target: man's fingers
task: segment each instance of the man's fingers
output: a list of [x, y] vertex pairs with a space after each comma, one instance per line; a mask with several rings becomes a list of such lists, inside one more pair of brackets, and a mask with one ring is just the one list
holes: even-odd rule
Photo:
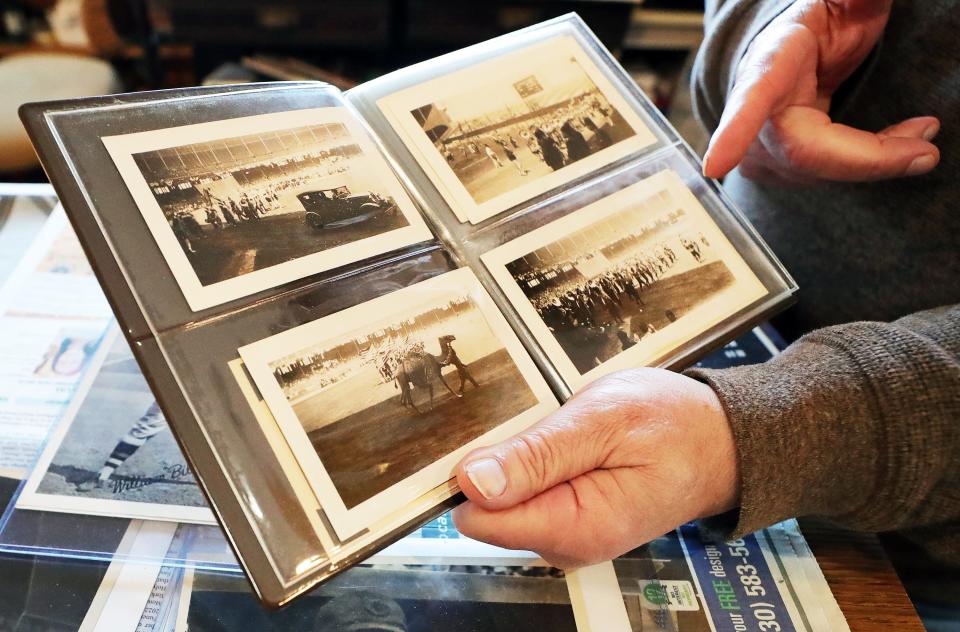
[[488, 509], [475, 502], [468, 502], [456, 508], [453, 514], [457, 530], [466, 536], [505, 548], [517, 550], [534, 550], [544, 557], [566, 548], [564, 538], [573, 532], [580, 530], [578, 513], [570, 484], [556, 485], [544, 493], [510, 508], [499, 510]]
[[[713, 135], [704, 158], [703, 173], [708, 177], [721, 178], [739, 164], [769, 118], [784, 106], [784, 100], [791, 95], [803, 98], [805, 93], [812, 104], [816, 98], [815, 70], [816, 62], [816, 37], [808, 30], [800, 26], [792, 25], [767, 34], [752, 45], [751, 50], [740, 65], [735, 83], [729, 95], [717, 129]], [[810, 81], [810, 86], [799, 86], [805, 76]]]
[[764, 130], [763, 143], [781, 164], [788, 166], [802, 176], [839, 181], [867, 181], [924, 174], [933, 169], [939, 161], [940, 156], [938, 148], [923, 138], [928, 135], [932, 117], [921, 117], [928, 120], [912, 119], [879, 133], [868, 132], [832, 122], [826, 114], [813, 108], [803, 107], [789, 107], [777, 116]]
[[940, 122], [936, 117], [928, 116], [910, 118], [880, 131], [877, 135], [881, 137], [918, 138], [927, 141], [932, 141], [940, 131]]
[[638, 498], [622, 498], [623, 481], [616, 479], [621, 473], [601, 470], [592, 472], [553, 487], [541, 494], [507, 509], [491, 510], [473, 502], [468, 502], [454, 509], [454, 518], [458, 531], [469, 537], [510, 549], [535, 551], [552, 564], [562, 568], [570, 568], [600, 561], [625, 552], [618, 549], [637, 538], [654, 537], [667, 527], [655, 526], [650, 535], [628, 536], [628, 532], [643, 533], [643, 528], [631, 514], [614, 508], [642, 500]]
[[753, 160], [748, 156], [738, 167], [740, 175], [746, 178], [762, 184], [787, 188], [798, 188], [810, 186], [818, 182], [816, 179], [799, 177], [793, 173], [773, 168], [768, 164], [759, 163]]
[[781, 167], [761, 143], [755, 143], [738, 166], [739, 172], [743, 177], [765, 184], [788, 187], [801, 187], [808, 186], [817, 182], [814, 178], [804, 177]]
[[501, 509], [518, 504], [558, 484], [598, 467], [606, 456], [605, 447], [599, 433], [603, 432], [602, 420], [594, 419], [577, 398], [572, 398], [566, 405], [537, 424], [507, 440], [495, 445], [474, 450], [461, 461], [456, 470], [459, 485], [469, 499], [488, 509]]

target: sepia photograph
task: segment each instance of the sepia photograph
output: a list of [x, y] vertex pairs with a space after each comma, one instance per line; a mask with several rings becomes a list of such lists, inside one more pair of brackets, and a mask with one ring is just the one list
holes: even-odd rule
[[[276, 420], [253, 381], [242, 360], [238, 358], [228, 363], [228, 367], [262, 431], [272, 453], [293, 491], [295, 498], [314, 531], [325, 554], [333, 564], [349, 557], [428, 511], [456, 494], [456, 484], [445, 482], [430, 490], [395, 511], [368, 525], [367, 530], [347, 540], [339, 540], [330, 528], [329, 522], [324, 520], [326, 513], [285, 438]], [[471, 540], [472, 545], [466, 553], [472, 557], [488, 558], [504, 551]], [[414, 552], [407, 549], [387, 555], [391, 559], [406, 559], [411, 555], [418, 555], [426, 548], [431, 556], [448, 552], [427, 546], [414, 546]], [[513, 561], [517, 556], [508, 551], [512, 555], [508, 558]]]
[[764, 287], [693, 195], [673, 171], [664, 171], [604, 198], [483, 255], [484, 262], [573, 391], [601, 375], [617, 369], [649, 365], [766, 294]]
[[232, 119], [112, 137], [103, 139], [192, 309], [207, 307], [431, 238], [420, 215], [364, 131], [343, 108], [323, 108]]
[[348, 538], [451, 479], [452, 470], [460, 457], [475, 446], [493, 442], [533, 423], [558, 405], [549, 388], [472, 272], [462, 268], [241, 348], [239, 352], [339, 538]]
[[61, 424], [50, 439], [18, 500], [17, 508], [153, 520], [166, 520], [204, 524], [216, 523], [151, 391], [122, 335], [115, 328], [100, 347], [87, 374], [79, 386]]
[[177, 632], [212, 632], [230, 629], [252, 629], [267, 632], [303, 629], [324, 632], [360, 631], [413, 632], [457, 631], [514, 632], [547, 630], [551, 632], [578, 632], [578, 626], [563, 570], [545, 566], [412, 565], [361, 565], [353, 568], [276, 613], [268, 613], [259, 604], [242, 577], [191, 570], [185, 575], [180, 600], [183, 614]]
[[655, 142], [656, 138], [573, 38], [564, 37], [498, 57], [385, 97], [378, 102], [388, 118], [415, 145], [428, 164], [423, 165], [443, 182], [439, 188], [454, 198], [449, 202], [466, 210], [466, 216], [475, 223], [575, 179]]

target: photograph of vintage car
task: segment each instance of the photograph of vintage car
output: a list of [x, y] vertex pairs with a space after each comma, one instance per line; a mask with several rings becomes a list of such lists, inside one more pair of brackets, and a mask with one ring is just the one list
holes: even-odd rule
[[234, 118], [102, 138], [186, 299], [193, 309], [202, 309], [429, 239], [431, 233], [398, 179], [359, 122], [342, 106]]
[[368, 222], [380, 221], [384, 222], [398, 214], [397, 204], [391, 199], [383, 197], [375, 193], [362, 194], [352, 193], [347, 186], [340, 186], [335, 188], [315, 190], [296, 195], [305, 210], [304, 220], [311, 227], [317, 229], [332, 229], [345, 228]]
[[134, 156], [180, 245], [204, 286], [408, 225], [387, 195], [378, 193], [376, 182], [367, 182], [359, 165], [366, 160], [344, 124], [330, 124], [250, 135], [141, 153]]

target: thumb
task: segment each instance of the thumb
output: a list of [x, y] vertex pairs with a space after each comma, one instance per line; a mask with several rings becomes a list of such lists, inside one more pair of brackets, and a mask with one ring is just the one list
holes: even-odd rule
[[456, 476], [460, 487], [468, 498], [485, 509], [498, 510], [515, 506], [565, 481], [572, 479], [601, 465], [609, 454], [603, 438], [602, 423], [592, 415], [580, 414], [577, 398], [573, 398], [563, 407], [530, 428], [498, 444], [474, 450], [465, 457], [456, 468]]

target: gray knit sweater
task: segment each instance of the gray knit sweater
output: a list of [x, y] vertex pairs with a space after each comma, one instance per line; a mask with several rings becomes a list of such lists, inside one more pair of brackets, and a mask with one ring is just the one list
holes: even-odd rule
[[[924, 598], [960, 599], [960, 306], [960, 268], [960, 44], [960, 0], [897, 1], [882, 43], [834, 101], [834, 120], [876, 131], [910, 116], [933, 115], [941, 118], [941, 164], [930, 176], [866, 184], [824, 184], [801, 189], [761, 186], [732, 173], [724, 185], [797, 279], [801, 289], [799, 304], [776, 323], [791, 338], [810, 331], [779, 357], [762, 365], [720, 371], [698, 370], [689, 373], [715, 388], [733, 425], [742, 481], [741, 507], [737, 512], [705, 522], [725, 535], [739, 535], [793, 515], [819, 514], [852, 528], [894, 533], [917, 547], [912, 575], [922, 574], [939, 582]], [[755, 35], [791, 2], [782, 0], [719, 0], [708, 4], [707, 37], [694, 69], [694, 103], [701, 121], [712, 132], [722, 111], [734, 68]]]

